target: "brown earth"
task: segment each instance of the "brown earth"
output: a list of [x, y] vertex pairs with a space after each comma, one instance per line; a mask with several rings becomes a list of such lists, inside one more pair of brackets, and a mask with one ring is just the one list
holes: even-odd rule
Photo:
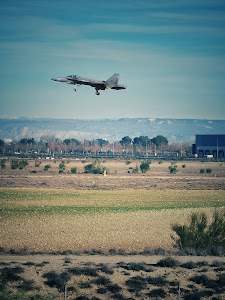
[[[58, 299], [64, 299], [64, 286], [66, 283], [67, 289], [67, 300], [77, 299], [82, 296], [87, 298], [79, 298], [83, 299], [157, 299], [161, 298], [166, 299], [177, 299], [178, 295], [178, 285], [180, 282], [180, 294], [183, 299], [224, 299], [225, 295], [224, 287], [221, 280], [224, 278], [225, 264], [224, 258], [218, 257], [169, 257], [174, 260], [177, 265], [166, 266], [162, 267], [158, 263], [165, 261], [165, 256], [147, 256], [139, 255], [131, 256], [117, 255], [113, 256], [87, 255], [69, 255], [65, 256], [61, 255], [33, 255], [23, 256], [11, 255], [5, 256], [0, 256], [0, 271], [4, 272], [6, 269], [14, 271], [19, 267], [23, 271], [19, 275], [22, 279], [10, 283], [9, 286], [12, 290], [17, 290], [19, 286], [30, 287], [31, 291], [26, 294], [36, 294], [44, 296], [54, 295]], [[46, 273], [51, 277], [51, 288], [47, 282]], [[65, 278], [69, 276], [65, 281], [57, 279], [61, 276]], [[153, 292], [161, 296], [153, 297]], [[194, 278], [198, 278], [197, 282]], [[79, 269], [81, 272], [77, 273]]]
[[[160, 164], [154, 160], [150, 166], [151, 170], [144, 174], [140, 173], [136, 174], [131, 174], [133, 168], [140, 165], [140, 161], [133, 161], [127, 165], [125, 161], [106, 161], [101, 164], [110, 170], [107, 176], [88, 174], [84, 174], [84, 165], [94, 161], [88, 161], [84, 162], [73, 160], [66, 161], [65, 165], [66, 167], [65, 174], [59, 174], [59, 165], [61, 161], [54, 162], [50, 161], [42, 160], [40, 167], [34, 167], [34, 160], [29, 160], [29, 166], [22, 170], [11, 170], [7, 161], [7, 170], [0, 170], [0, 187], [20, 187], [47, 188], [85, 190], [111, 190], [132, 189], [161, 190], [165, 189], [196, 190], [214, 190], [225, 189], [225, 163], [215, 162], [175, 162], [179, 171], [175, 174], [170, 174], [168, 167], [171, 166], [171, 162], [164, 162]], [[212, 174], [200, 174], [200, 169], [208, 169], [212, 169]], [[70, 170], [75, 166], [80, 174], [72, 174]], [[50, 164], [51, 168], [47, 171], [43, 171], [45, 164]], [[36, 175], [30, 172], [36, 170]], [[186, 168], [182, 168], [185, 163]]]
[[[165, 256], [122, 255], [44, 255], [30, 256], [0, 255], [0, 269], [22, 266], [21, 283], [25, 280], [34, 280], [33, 286], [39, 289], [28, 293], [37, 293], [41, 295], [53, 294], [58, 299], [63, 299], [62, 286], [60, 291], [55, 287], [50, 288], [43, 277], [46, 272], [54, 271], [58, 274], [64, 272], [68, 273], [68, 268], [84, 268], [88, 267], [97, 270], [97, 276], [79, 275], [73, 275], [67, 283], [68, 290], [67, 299], [76, 299], [80, 296], [85, 296], [89, 299], [149, 299], [154, 297], [149, 295], [153, 290], [161, 289], [165, 292], [163, 299], [176, 299], [179, 281], [181, 288], [181, 297], [187, 299], [225, 299], [224, 285], [219, 289], [205, 287], [204, 284], [191, 281], [192, 276], [201, 276], [216, 284], [221, 280], [224, 284], [225, 264], [224, 257], [174, 257], [180, 262], [178, 267], [171, 268], [161, 267], [155, 264]], [[1, 246], [7, 249], [13, 248], [18, 250], [25, 247], [34, 251], [46, 250], [46, 252], [71, 249], [80, 250], [100, 249], [104, 252], [114, 247], [128, 251], [143, 251], [147, 244], [150, 248], [157, 248], [172, 249], [171, 231], [170, 226], [171, 220], [182, 224], [192, 211], [205, 211], [208, 215], [212, 215], [213, 209], [202, 209], [168, 210], [112, 214], [103, 213], [94, 215], [59, 215], [29, 215], [8, 217], [3, 215], [4, 224], [1, 228]], [[107, 176], [88, 174], [84, 174], [84, 165], [93, 161], [84, 162], [71, 160], [65, 162], [66, 169], [65, 174], [58, 174], [59, 161], [43, 161], [38, 168], [34, 166], [35, 161], [29, 160], [29, 166], [22, 170], [10, 170], [8, 160], [6, 170], [0, 170], [0, 187], [9, 188], [32, 188], [85, 190], [175, 190], [225, 190], [225, 163], [213, 162], [176, 162], [178, 169], [178, 174], [169, 174], [168, 168], [172, 162], [164, 162], [160, 164], [154, 160], [151, 165], [151, 171], [144, 174], [131, 174], [132, 170], [141, 161], [133, 161], [127, 165], [125, 161], [108, 161], [101, 163], [111, 171]], [[130, 292], [126, 281], [134, 277], [139, 278], [138, 285], [149, 276], [168, 280], [163, 284], [149, 284], [138, 291]], [[152, 271], [127, 269], [130, 263], [135, 263], [152, 269]], [[96, 285], [92, 280], [104, 277], [109, 280], [111, 284]], [[196, 265], [188, 269], [180, 265], [188, 261], [194, 262], [205, 261], [201, 264]], [[116, 292], [110, 291], [110, 285], [116, 284], [123, 289]], [[199, 174], [202, 168], [212, 168], [212, 174]], [[71, 174], [70, 169], [76, 166], [79, 174]], [[18, 290], [18, 282], [10, 284], [10, 288]], [[51, 164], [51, 168], [46, 173], [43, 169], [46, 164]], [[113, 270], [113, 274], [106, 274], [103, 269]], [[32, 175], [33, 170], [38, 172]], [[186, 168], [181, 167], [185, 164]]]

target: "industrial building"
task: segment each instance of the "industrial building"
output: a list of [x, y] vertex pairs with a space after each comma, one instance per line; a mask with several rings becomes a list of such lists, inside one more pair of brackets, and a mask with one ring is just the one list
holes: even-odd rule
[[209, 156], [213, 157], [224, 158], [225, 156], [225, 134], [217, 134], [219, 135], [211, 134], [206, 135], [198, 134], [196, 136], [196, 142], [193, 146], [192, 153], [198, 156], [199, 157]]

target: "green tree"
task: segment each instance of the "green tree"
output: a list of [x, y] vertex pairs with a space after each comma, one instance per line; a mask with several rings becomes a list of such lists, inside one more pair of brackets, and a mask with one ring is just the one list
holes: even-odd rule
[[81, 144], [81, 142], [76, 139], [66, 139], [63, 141], [67, 146], [72, 143], [73, 143], [77, 145], [77, 146]]
[[105, 145], [109, 144], [109, 142], [103, 139], [98, 139], [96, 140], [98, 145], [102, 148], [104, 144]]
[[33, 144], [33, 145], [37, 143], [35, 142], [34, 138], [24, 138], [20, 140], [20, 143], [25, 145], [29, 144]]
[[157, 146], [157, 147], [163, 144], [166, 145], [168, 144], [168, 142], [167, 138], [161, 135], [159, 135], [150, 140]]
[[151, 141], [148, 137], [149, 136], [138, 136], [140, 137], [135, 137], [133, 141], [134, 145], [139, 145], [143, 147], [146, 147], [146, 144], [149, 145]]
[[131, 138], [128, 136], [126, 136], [122, 138], [119, 142], [124, 148], [125, 146], [131, 143]]
[[142, 162], [140, 166], [140, 169], [142, 173], [144, 173], [150, 170], [150, 167], [148, 162]]

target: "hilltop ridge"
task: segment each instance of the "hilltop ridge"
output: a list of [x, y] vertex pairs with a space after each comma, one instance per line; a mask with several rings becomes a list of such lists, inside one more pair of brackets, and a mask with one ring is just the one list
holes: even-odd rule
[[179, 141], [183, 140], [188, 141], [188, 140], [193, 141], [196, 134], [225, 134], [225, 120], [212, 120], [190, 119], [153, 118], [131, 118], [109, 119], [61, 119], [39, 118], [18, 118], [12, 119], [0, 118], [0, 139], [7, 139], [18, 140], [25, 137], [32, 137], [38, 141], [43, 136], [53, 136], [62, 140], [68, 138], [75, 138], [79, 140], [90, 140], [100, 138], [111, 141], [120, 139], [125, 136], [129, 136], [132, 138], [143, 135], [151, 138], [158, 135], [163, 135], [171, 142]]

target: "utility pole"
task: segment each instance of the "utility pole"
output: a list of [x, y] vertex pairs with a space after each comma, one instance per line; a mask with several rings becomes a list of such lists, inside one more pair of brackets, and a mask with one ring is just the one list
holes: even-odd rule
[[219, 153], [218, 144], [218, 137], [217, 139], [217, 159], [219, 157]]
[[114, 155], [114, 135], [113, 137], [113, 157]]
[[67, 300], [67, 285], [65, 283], [65, 285], [64, 289], [65, 287], [64, 292], [64, 300]]
[[181, 159], [182, 157], [182, 150], [183, 152], [182, 147], [182, 140], [181, 143]]
[[146, 158], [147, 156], [147, 135], [146, 137]]

